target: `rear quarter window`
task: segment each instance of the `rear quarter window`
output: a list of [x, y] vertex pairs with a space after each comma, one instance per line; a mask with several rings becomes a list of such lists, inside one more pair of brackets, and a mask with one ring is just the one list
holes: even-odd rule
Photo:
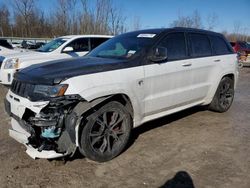
[[206, 34], [193, 33], [189, 33], [188, 35], [190, 46], [190, 53], [191, 57], [199, 57], [210, 56], [212, 55], [212, 51], [209, 39]]
[[215, 55], [221, 55], [233, 53], [231, 49], [229, 47], [224, 39], [218, 36], [212, 36], [211, 34], [210, 38], [212, 45], [213, 50]]

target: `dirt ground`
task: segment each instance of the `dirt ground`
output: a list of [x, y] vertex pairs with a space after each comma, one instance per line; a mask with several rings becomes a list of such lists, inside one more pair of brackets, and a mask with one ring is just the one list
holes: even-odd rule
[[250, 188], [250, 98], [250, 68], [243, 68], [240, 72], [240, 77], [238, 86], [236, 91], [234, 103], [229, 111], [221, 114], [203, 110], [197, 107], [147, 123], [141, 126], [133, 131], [133, 141], [127, 150], [112, 161], [104, 163], [94, 163], [78, 156], [71, 160], [64, 163], [63, 161], [33, 160], [25, 153], [25, 147], [15, 141], [8, 136], [9, 120], [3, 109], [3, 100], [6, 90], [2, 86], [0, 89], [1, 93], [0, 114], [0, 187], [90, 187], [159, 187], [163, 185], [168, 181], [168, 185], [174, 182], [173, 178], [177, 172], [184, 171], [190, 176], [189, 182], [193, 183], [195, 188]]

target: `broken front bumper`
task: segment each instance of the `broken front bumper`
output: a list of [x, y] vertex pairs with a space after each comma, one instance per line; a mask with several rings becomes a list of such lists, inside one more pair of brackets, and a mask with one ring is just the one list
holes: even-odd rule
[[[5, 107], [6, 111], [11, 117], [11, 127], [9, 130], [9, 135], [16, 140], [26, 146], [26, 150], [27, 154], [33, 158], [45, 158], [49, 159], [61, 157], [71, 154], [75, 151], [76, 147], [74, 143], [71, 140], [69, 135], [66, 130], [60, 131], [60, 134], [56, 135], [56, 138], [52, 137], [49, 131], [52, 130], [51, 127], [55, 127], [55, 125], [51, 126], [51, 122], [54, 122], [54, 119], [50, 116], [54, 116], [53, 113], [46, 116], [45, 117], [50, 119], [44, 119], [44, 117], [39, 118], [45, 108], [49, 106], [50, 101], [34, 102], [30, 101], [27, 99], [19, 96], [15, 94], [10, 89], [6, 96], [5, 103]], [[63, 124], [58, 116], [58, 123]], [[33, 121], [28, 121], [27, 119], [31, 120]], [[62, 114], [59, 115], [63, 116]]]
[[28, 142], [28, 138], [32, 135], [29, 133], [21, 127], [19, 123], [13, 118], [12, 117], [11, 122], [12, 127], [13, 128], [9, 129], [9, 135], [13, 138], [20, 143], [24, 144], [26, 147], [26, 153], [31, 157], [34, 159], [39, 158], [43, 158], [50, 159], [62, 157], [67, 155], [66, 153], [64, 154], [58, 153], [53, 150], [48, 150], [38, 151], [38, 149], [31, 146]]

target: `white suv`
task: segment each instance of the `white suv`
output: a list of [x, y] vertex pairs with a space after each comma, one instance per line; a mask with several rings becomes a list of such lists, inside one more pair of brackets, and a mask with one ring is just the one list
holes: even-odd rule
[[28, 154], [34, 158], [54, 158], [68, 155], [72, 156], [77, 148], [85, 156], [93, 160], [101, 162], [110, 160], [122, 152], [129, 141], [131, 129], [151, 120], [197, 105], [207, 105], [212, 111], [223, 112], [228, 110], [232, 103], [238, 75], [238, 69], [237, 58], [230, 45], [221, 34], [208, 31], [183, 28], [172, 28], [170, 29], [156, 29], [137, 31], [120, 35], [107, 41], [92, 51], [85, 57], [81, 58], [50, 62], [44, 64], [31, 66], [17, 73], [5, 101], [6, 110], [11, 117], [12, 127], [9, 131], [10, 135], [18, 141], [26, 145]]
[[68, 58], [77, 57], [85, 55], [91, 50], [110, 38], [113, 36], [101, 35], [69, 35], [67, 36], [63, 36], [55, 39], [51, 41], [45, 45], [35, 51], [31, 51], [6, 55], [2, 63], [0, 73], [0, 83], [6, 85], [10, 85], [12, 82], [14, 73], [22, 69], [31, 65], [36, 64], [42, 63], [48, 61], [61, 59]]

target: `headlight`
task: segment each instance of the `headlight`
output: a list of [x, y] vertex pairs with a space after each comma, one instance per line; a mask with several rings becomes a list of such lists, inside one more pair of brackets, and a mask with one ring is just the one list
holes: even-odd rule
[[63, 96], [66, 91], [68, 87], [68, 85], [66, 84], [62, 84], [60, 85], [51, 86], [43, 85], [36, 85], [34, 89], [34, 93], [42, 94], [43, 95], [47, 97], [54, 97]]
[[19, 68], [19, 64], [20, 62], [18, 58], [12, 58], [10, 59], [6, 59], [5, 62], [4, 69], [18, 69]]

